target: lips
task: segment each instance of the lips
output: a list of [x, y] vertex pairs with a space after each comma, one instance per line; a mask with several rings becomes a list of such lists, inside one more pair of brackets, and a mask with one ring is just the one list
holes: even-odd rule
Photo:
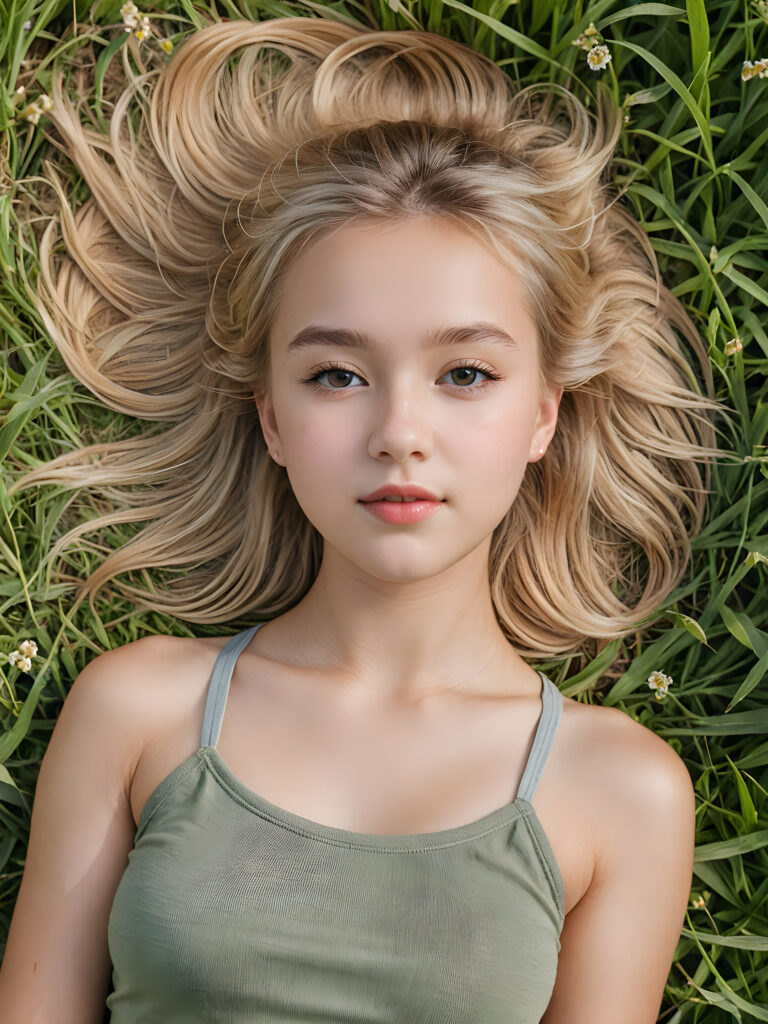
[[389, 484], [381, 487], [359, 500], [366, 502], [371, 502], [394, 498], [398, 499], [409, 498], [438, 502], [443, 500], [433, 492], [418, 485], [401, 485]]

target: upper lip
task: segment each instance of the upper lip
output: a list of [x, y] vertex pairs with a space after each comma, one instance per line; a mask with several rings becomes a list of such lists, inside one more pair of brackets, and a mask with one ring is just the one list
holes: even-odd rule
[[422, 498], [434, 501], [441, 501], [441, 499], [431, 491], [426, 488], [414, 484], [410, 485], [386, 484], [360, 499], [362, 501], [371, 501], [378, 500], [390, 495], [394, 495], [402, 497], [413, 497]]

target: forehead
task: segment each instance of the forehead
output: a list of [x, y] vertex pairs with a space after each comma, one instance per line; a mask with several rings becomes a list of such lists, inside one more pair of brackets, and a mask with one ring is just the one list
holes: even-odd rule
[[519, 276], [465, 229], [434, 219], [421, 218], [389, 224], [379, 220], [363, 220], [337, 228], [307, 248], [288, 269], [282, 283], [282, 296], [272, 333], [283, 350], [291, 338], [310, 323], [326, 323], [357, 330], [386, 341], [410, 343], [443, 325], [493, 320], [522, 343], [534, 344], [536, 333]]

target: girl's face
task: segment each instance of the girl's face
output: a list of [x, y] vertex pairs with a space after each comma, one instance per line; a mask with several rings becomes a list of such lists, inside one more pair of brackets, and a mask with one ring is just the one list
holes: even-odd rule
[[[430, 578], [481, 548], [487, 555], [491, 534], [513, 503], [528, 463], [540, 458], [554, 432], [561, 393], [539, 394], [537, 334], [516, 275], [465, 231], [429, 218], [385, 224], [368, 220], [344, 226], [313, 245], [296, 260], [283, 280], [280, 308], [271, 333], [272, 389], [258, 407], [263, 433], [273, 455], [285, 467], [295, 496], [306, 516], [324, 538], [324, 562], [332, 553], [379, 580], [404, 582]], [[443, 499], [434, 514], [417, 522], [392, 524], [376, 517], [360, 499], [387, 484], [418, 484]], [[449, 344], [442, 340], [450, 327], [454, 335]]]

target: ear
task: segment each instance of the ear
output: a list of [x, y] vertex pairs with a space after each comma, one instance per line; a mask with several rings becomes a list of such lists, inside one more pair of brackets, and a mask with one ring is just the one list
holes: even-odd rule
[[543, 457], [554, 433], [556, 427], [560, 401], [563, 393], [563, 387], [553, 391], [548, 391], [540, 403], [535, 431], [532, 437], [528, 458], [529, 462], [538, 461]]
[[272, 399], [271, 392], [267, 392], [262, 398], [256, 399], [254, 390], [254, 396], [263, 435], [270, 455], [279, 465], [283, 465], [280, 439]]

